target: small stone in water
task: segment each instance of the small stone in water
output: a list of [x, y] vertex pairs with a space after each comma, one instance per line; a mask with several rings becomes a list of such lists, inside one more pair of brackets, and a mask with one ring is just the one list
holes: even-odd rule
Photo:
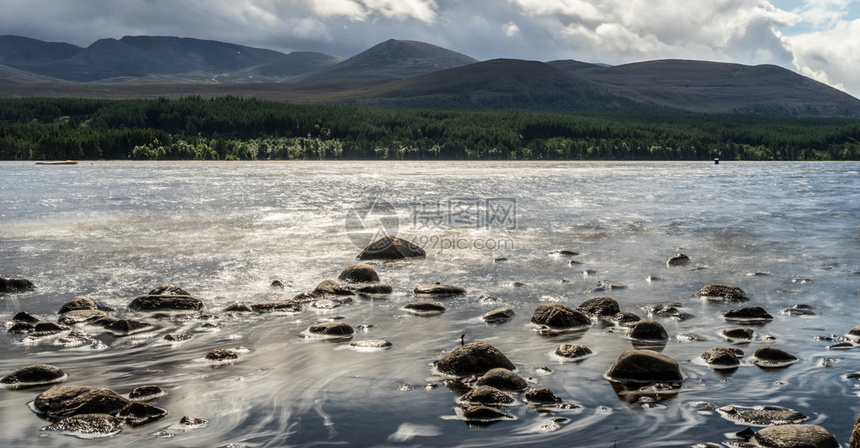
[[188, 416], [183, 416], [180, 420], [180, 425], [196, 428], [202, 427], [208, 424], [209, 420], [201, 418], [197, 418]]
[[220, 362], [234, 360], [238, 359], [239, 357], [236, 353], [230, 350], [226, 349], [214, 349], [206, 355], [206, 359], [212, 361]]

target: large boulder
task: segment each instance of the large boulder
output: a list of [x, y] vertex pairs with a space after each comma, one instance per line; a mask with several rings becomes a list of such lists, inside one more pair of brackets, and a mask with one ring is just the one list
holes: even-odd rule
[[68, 376], [62, 370], [54, 366], [45, 364], [34, 364], [14, 371], [0, 378], [0, 382], [7, 387], [13, 389], [41, 386], [51, 384], [59, 383], [65, 380]]
[[578, 361], [592, 354], [592, 350], [583, 345], [571, 344], [563, 344], [556, 348], [554, 353], [558, 356], [573, 361]]
[[350, 283], [372, 283], [380, 281], [378, 274], [370, 264], [361, 264], [356, 264], [349, 266], [342, 271], [337, 280], [339, 280]]
[[514, 403], [514, 398], [509, 394], [502, 391], [494, 387], [486, 385], [481, 385], [461, 396], [459, 401], [466, 403], [489, 405], [499, 405]]
[[426, 256], [425, 252], [420, 246], [405, 240], [394, 237], [387, 236], [373, 242], [364, 249], [356, 258], [363, 260], [378, 259], [390, 260], [394, 259], [415, 258], [422, 258]]
[[787, 425], [778, 425], [765, 428], [755, 434], [754, 439], [760, 445], [767, 448], [839, 448], [840, 445], [833, 435], [826, 429], [818, 425], [813, 425], [789, 424]]
[[688, 265], [691, 261], [689, 257], [683, 253], [679, 253], [672, 257], [666, 262], [667, 266], [681, 266]]
[[624, 383], [631, 382], [649, 383], [654, 382], [679, 382], [683, 380], [679, 365], [676, 361], [665, 355], [649, 350], [628, 350], [622, 353], [607, 373], [607, 377], [612, 380]]
[[618, 302], [609, 297], [597, 297], [585, 301], [577, 307], [577, 310], [596, 318], [603, 317], [611, 317], [620, 312], [620, 308]]
[[558, 329], [565, 329], [586, 326], [591, 324], [589, 317], [583, 313], [561, 304], [542, 304], [537, 307], [531, 319], [532, 323]]
[[783, 350], [771, 347], [760, 347], [754, 354], [754, 364], [764, 368], [773, 368], [784, 367], [797, 361], [798, 358]]
[[63, 314], [67, 313], [71, 311], [80, 310], [98, 310], [98, 306], [94, 301], [89, 298], [85, 296], [78, 296], [66, 302], [61, 308], [58, 312], [58, 314]]
[[699, 290], [696, 295], [705, 299], [714, 301], [733, 302], [740, 302], [749, 300], [748, 295], [740, 288], [722, 284], [709, 284]]
[[33, 404], [36, 411], [52, 418], [60, 418], [83, 414], [115, 414], [125, 407], [130, 401], [110, 389], [85, 386], [55, 386], [37, 396]]
[[496, 348], [488, 344], [481, 342], [476, 342], [461, 346], [444, 356], [436, 362], [436, 366], [439, 371], [446, 374], [458, 376], [478, 375], [482, 375], [494, 368], [504, 368], [510, 370], [514, 370], [515, 366], [503, 353]]
[[173, 285], [165, 284], [151, 291], [147, 294], [136, 298], [129, 304], [129, 308], [136, 311], [200, 311], [203, 307], [203, 302], [191, 295], [186, 291]]
[[0, 294], [7, 293], [13, 293], [22, 292], [31, 289], [35, 288], [35, 285], [30, 281], [26, 279], [4, 278], [0, 276]]
[[512, 309], [505, 307], [492, 310], [482, 315], [482, 320], [487, 323], [494, 324], [501, 323], [509, 321], [515, 317], [515, 313]]

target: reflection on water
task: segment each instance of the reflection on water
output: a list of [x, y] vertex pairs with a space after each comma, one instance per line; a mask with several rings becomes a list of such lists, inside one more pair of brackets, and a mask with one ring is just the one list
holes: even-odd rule
[[[859, 322], [855, 311], [860, 279], [860, 191], [857, 163], [722, 163], [418, 163], [336, 162], [262, 163], [152, 163], [110, 162], [64, 167], [37, 167], [27, 163], [0, 163], [0, 276], [25, 277], [39, 285], [35, 291], [0, 298], [0, 319], [7, 323], [21, 310], [55, 322], [60, 305], [80, 294], [116, 308], [115, 317], [141, 319], [154, 327], [125, 337], [82, 324], [90, 342], [71, 346], [58, 342], [69, 333], [33, 340], [5, 332], [0, 335], [0, 375], [34, 362], [56, 365], [68, 374], [67, 384], [109, 387], [124, 395], [141, 385], [156, 384], [167, 393], [151, 403], [170, 411], [161, 421], [125, 428], [116, 437], [79, 442], [97, 446], [321, 446], [561, 446], [681, 446], [702, 442], [721, 443], [742, 428], [718, 415], [717, 407], [773, 405], [801, 412], [846, 442], [857, 413], [860, 381], [848, 375], [860, 371], [856, 349], [827, 349]], [[395, 289], [390, 296], [361, 297], [332, 309], [306, 308], [298, 314], [222, 312], [231, 303], [273, 303], [311, 290], [322, 280], [335, 278], [359, 253], [343, 226], [350, 205], [375, 197], [384, 198], [400, 216], [398, 235], [411, 240], [433, 234], [440, 241], [467, 241], [466, 249], [428, 247], [426, 260], [373, 263], [383, 280]], [[603, 376], [621, 353], [640, 344], [610, 322], [596, 323], [583, 331], [542, 334], [528, 322], [537, 305], [557, 302], [573, 307], [596, 296], [612, 296], [624, 310], [646, 317], [641, 307], [656, 303], [680, 304], [677, 315], [653, 316], [671, 336], [667, 343], [648, 346], [679, 362], [684, 378], [681, 389], [618, 391]], [[520, 397], [501, 411], [514, 417], [477, 429], [458, 418], [460, 390], [433, 371], [432, 363], [464, 342], [484, 341], [503, 351], [533, 388], [548, 388], [568, 406], [534, 407]], [[454, 225], [426, 229], [416, 224], [416, 204], [446, 203], [451, 198], [516, 198], [516, 228]], [[49, 424], [26, 407], [44, 388], [0, 391], [0, 441], [7, 446], [74, 446], [78, 439], [38, 430]], [[740, 286], [775, 319], [753, 326], [754, 340], [734, 346], [719, 334], [733, 325], [721, 315], [740, 306], [701, 301], [693, 294], [709, 282]], [[129, 301], [163, 283], [176, 284], [204, 301], [206, 317], [149, 318], [126, 310]], [[465, 296], [439, 299], [446, 312], [424, 317], [405, 312], [415, 286], [435, 282], [465, 287]], [[730, 345], [746, 352], [735, 371], [712, 370], [699, 357], [707, 349]], [[353, 339], [331, 341], [301, 337], [312, 324], [335, 319], [356, 328]], [[761, 369], [750, 359], [757, 348], [780, 347], [799, 360], [781, 369]], [[575, 363], [553, 355], [561, 344], [589, 346], [593, 354]], [[215, 367], [204, 356], [216, 347], [233, 350], [240, 358]], [[486, 324], [479, 317], [500, 306], [514, 310], [512, 321]], [[350, 350], [349, 343], [364, 340], [392, 341], [384, 350]], [[667, 266], [666, 261], [681, 251], [692, 259], [688, 266]], [[179, 425], [182, 416], [208, 419], [206, 426]], [[581, 253], [572, 258], [546, 255], [557, 249]], [[782, 309], [809, 309], [815, 314], [777, 313]], [[513, 241], [513, 245], [487, 246], [488, 241]], [[269, 286], [278, 278], [285, 288]]]

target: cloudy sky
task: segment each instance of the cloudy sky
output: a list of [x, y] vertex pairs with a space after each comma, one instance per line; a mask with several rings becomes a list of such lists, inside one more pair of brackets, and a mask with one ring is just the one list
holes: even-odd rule
[[0, 34], [12, 34], [85, 46], [101, 38], [119, 38], [125, 35], [168, 35], [217, 40], [284, 51], [307, 50], [349, 57], [389, 38], [419, 40], [455, 50], [481, 60], [505, 57], [538, 60], [572, 59], [613, 64], [668, 58], [698, 59], [749, 64], [774, 64], [786, 67], [860, 97], [860, 0], [118, 0], [0, 0]]

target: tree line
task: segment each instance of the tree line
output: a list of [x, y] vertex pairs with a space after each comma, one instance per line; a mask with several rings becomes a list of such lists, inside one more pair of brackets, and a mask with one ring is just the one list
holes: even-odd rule
[[229, 97], [206, 99], [194, 96], [173, 100], [109, 100], [46, 98], [0, 100], [0, 160], [130, 159], [151, 160], [429, 159], [516, 160], [562, 159], [567, 160], [699, 160], [717, 158], [732, 160], [860, 160], [860, 119], [804, 118], [757, 115], [672, 114], [658, 115], [577, 114], [508, 110], [497, 111], [298, 105]]

